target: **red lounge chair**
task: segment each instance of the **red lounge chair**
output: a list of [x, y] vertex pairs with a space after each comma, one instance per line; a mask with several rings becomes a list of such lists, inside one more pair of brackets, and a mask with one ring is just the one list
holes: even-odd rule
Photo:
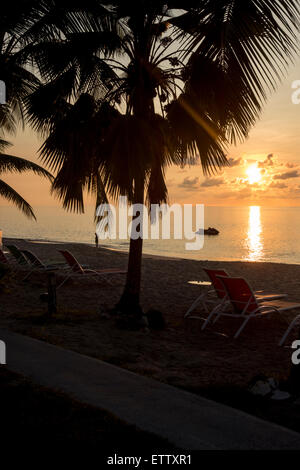
[[59, 251], [65, 259], [70, 268], [68, 275], [66, 277], [58, 287], [59, 288], [71, 277], [76, 275], [83, 276], [88, 276], [96, 278], [99, 277], [105, 278], [108, 283], [110, 283], [108, 279], [107, 280], [105, 276], [113, 274], [124, 274], [128, 272], [125, 270], [121, 270], [117, 268], [112, 268], [97, 270], [87, 268], [80, 264], [77, 260], [69, 251], [65, 250], [59, 250]]
[[[218, 276], [218, 278], [223, 285], [226, 295], [221, 303], [214, 308], [202, 326], [202, 330], [206, 327], [210, 320], [215, 316], [214, 322], [217, 321], [220, 316], [225, 316], [239, 318], [243, 320], [242, 324], [235, 334], [234, 338], [238, 337], [250, 319], [268, 314], [269, 313], [279, 313], [293, 309], [300, 308], [300, 304], [279, 300], [268, 301], [263, 303], [253, 291], [245, 279], [241, 278], [234, 278]], [[229, 301], [233, 311], [230, 312], [225, 308], [228, 307], [228, 303]]]
[[[199, 296], [193, 303], [186, 313], [184, 318], [190, 317], [191, 318], [201, 318], [198, 316], [190, 316], [191, 312], [195, 309], [198, 304], [200, 303], [203, 309], [208, 313], [209, 311], [209, 305], [215, 306], [221, 303], [227, 295], [223, 283], [219, 280], [218, 276], [229, 277], [229, 274], [225, 270], [209, 269], [203, 269], [209, 278], [211, 282], [213, 289], [207, 291], [202, 292]], [[275, 293], [264, 294], [263, 291], [256, 291], [255, 293], [256, 297], [259, 302], [265, 301], [269, 301], [286, 297], [288, 294], [273, 294]]]

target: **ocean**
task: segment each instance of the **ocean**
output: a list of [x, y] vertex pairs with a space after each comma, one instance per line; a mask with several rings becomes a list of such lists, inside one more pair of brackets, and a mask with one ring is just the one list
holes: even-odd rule
[[[278, 208], [251, 206], [249, 207], [205, 207], [204, 212], [205, 228], [210, 226], [218, 229], [220, 233], [216, 236], [205, 236], [203, 249], [195, 251], [187, 251], [185, 245], [187, 240], [144, 240], [144, 253], [200, 260], [235, 260], [265, 262], [265, 261], [300, 264], [300, 207], [284, 207]], [[46, 241], [75, 242], [94, 244], [95, 225], [93, 221], [93, 210], [90, 206], [85, 213], [81, 215], [69, 213], [58, 207], [43, 207], [35, 208], [37, 222], [29, 220], [15, 208], [3, 206], [0, 209], [0, 228], [4, 237], [21, 238]], [[99, 240], [99, 245], [115, 250], [128, 251], [129, 240]]]

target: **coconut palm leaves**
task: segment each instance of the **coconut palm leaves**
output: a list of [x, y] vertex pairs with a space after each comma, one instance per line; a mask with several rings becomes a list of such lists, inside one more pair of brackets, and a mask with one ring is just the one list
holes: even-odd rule
[[[171, 0], [142, 0], [138, 2], [125, 2], [121, 0], [74, 2], [63, 0], [59, 6], [57, 2], [41, 2], [50, 12], [29, 29], [31, 35], [34, 28], [39, 37], [29, 55], [39, 70], [44, 85], [28, 97], [27, 109], [32, 125], [47, 136], [41, 150], [43, 161], [58, 173], [52, 186], [66, 208], [83, 211], [83, 194], [85, 189], [96, 192], [98, 201], [125, 193], [132, 202], [144, 203], [145, 195], [150, 202], [159, 202], [167, 199], [167, 189], [164, 176], [166, 167], [172, 164], [200, 163], [204, 172], [208, 174], [226, 165], [226, 150], [229, 144], [244, 139], [259, 116], [269, 91], [275, 88], [297, 48], [297, 31], [299, 27], [299, 2], [275, 0]], [[128, 274], [126, 288], [138, 296], [142, 242], [131, 240]]]
[[[173, 149], [180, 163], [200, 161], [205, 172], [209, 173], [226, 164], [226, 144], [247, 137], [249, 130], [258, 117], [269, 88], [273, 88], [296, 50], [296, 38], [295, 29], [299, 19], [297, 2], [262, 1], [247, 0], [240, 2], [231, 0], [214, 2], [210, 1], [165, 2], [157, 0], [128, 4], [118, 1], [102, 2], [97, 13], [93, 2], [94, 24], [86, 21], [80, 31], [76, 26], [64, 24], [64, 37], [38, 44], [34, 52], [36, 62], [43, 77], [47, 82], [45, 91], [49, 98], [53, 85], [56, 90], [58, 100], [63, 96], [69, 103], [73, 96], [87, 93], [110, 104], [123, 113], [146, 119], [156, 111], [157, 104], [173, 132]], [[30, 108], [31, 119], [36, 128], [40, 129], [49, 123], [49, 116], [43, 120]], [[130, 119], [120, 117], [119, 123], [125, 128], [129, 126]], [[55, 98], [53, 108], [60, 109]], [[123, 102], [123, 109], [117, 106]], [[137, 127], [140, 121], [136, 119]]]
[[[85, 190], [95, 193], [98, 203], [107, 201], [106, 196], [99, 173], [99, 168], [103, 151], [103, 137], [110, 122], [114, 119], [118, 112], [105, 103], [96, 100], [88, 94], [82, 94], [74, 105], [63, 102], [61, 107], [65, 111], [52, 117], [51, 130], [49, 135], [40, 149], [41, 158], [52, 170], [58, 172], [53, 184], [53, 190], [63, 202], [63, 206], [67, 209], [83, 212], [84, 208], [83, 194]], [[50, 103], [50, 115], [52, 109]]]
[[[154, 187], [154, 182], [162, 178], [166, 166], [172, 163], [180, 163], [177, 153], [173, 151], [172, 132], [167, 122], [160, 115], [155, 114], [149, 119], [144, 119], [127, 114], [123, 115], [107, 103], [100, 100], [96, 100], [88, 94], [82, 94], [75, 104], [66, 106], [65, 111], [53, 124], [49, 135], [40, 149], [41, 158], [52, 170], [58, 172], [53, 184], [53, 190], [62, 200], [65, 208], [82, 212], [84, 208], [83, 198], [85, 189], [97, 195], [97, 205], [102, 202], [107, 202], [107, 196], [115, 198], [121, 195], [127, 195], [130, 201], [134, 201], [134, 181], [141, 178], [149, 189], [148, 198], [150, 202], [160, 202], [167, 199], [166, 185], [162, 185], [163, 190]], [[137, 131], [142, 139], [136, 139]]]
[[0, 196], [4, 198], [8, 201], [11, 202], [19, 209], [24, 213], [24, 215], [35, 220], [36, 218], [33, 211], [32, 207], [28, 204], [28, 202], [24, 200], [20, 194], [18, 193], [10, 186], [2, 180], [0, 180]]
[[185, 50], [183, 55], [187, 62], [185, 73], [186, 90], [205, 110], [209, 109], [214, 121], [225, 129], [227, 137], [230, 142], [243, 139], [257, 119], [267, 95], [267, 90], [273, 90], [290, 62], [297, 49], [297, 30], [299, 26], [299, 2], [293, 1], [246, 0], [242, 1], [225, 0], [212, 2], [208, 0], [200, 2], [191, 2], [191, 8], [182, 15], [169, 21], [177, 27], [178, 40], [182, 42]]
[[[26, 97], [36, 89], [40, 82], [36, 75], [27, 68], [25, 49], [33, 37], [28, 33], [32, 27], [43, 15], [43, 6], [37, 1], [28, 0], [24, 2], [7, 2], [1, 6], [0, 31], [0, 78], [6, 85], [6, 103], [0, 105], [0, 174], [7, 172], [12, 173], [29, 171], [52, 180], [50, 173], [35, 163], [3, 152], [10, 144], [4, 139], [4, 133], [14, 133], [18, 122], [24, 123], [24, 108]], [[28, 202], [10, 186], [0, 179], [0, 195], [17, 206], [27, 217], [35, 219], [34, 212]]]
[[[25, 171], [32, 171], [36, 174], [40, 176], [46, 177], [50, 180], [53, 179], [50, 173], [46, 170], [40, 166], [34, 163], [19, 157], [14, 156], [0, 153], [0, 174], [6, 172], [15, 173], [13, 172], [21, 173]], [[0, 196], [11, 202], [19, 208], [27, 217], [35, 219], [35, 216], [31, 206], [24, 200], [20, 194], [19, 194], [10, 186], [1, 179], [0, 180]], [[0, 143], [0, 151], [9, 144], [2, 140]]]

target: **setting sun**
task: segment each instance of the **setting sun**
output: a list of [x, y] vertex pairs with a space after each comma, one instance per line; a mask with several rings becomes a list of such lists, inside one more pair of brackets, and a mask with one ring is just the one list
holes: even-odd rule
[[251, 165], [253, 166], [248, 167], [246, 171], [248, 178], [249, 183], [251, 184], [258, 183], [261, 179], [262, 177], [260, 169], [255, 165]]

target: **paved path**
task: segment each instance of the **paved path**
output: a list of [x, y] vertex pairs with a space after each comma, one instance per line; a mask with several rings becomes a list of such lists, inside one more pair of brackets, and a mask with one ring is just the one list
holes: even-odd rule
[[27, 337], [0, 329], [0, 340], [5, 340], [7, 351], [7, 367], [11, 370], [29, 377], [38, 384], [63, 391], [81, 401], [109, 411], [123, 420], [140, 428], [166, 438], [175, 445], [187, 450], [256, 449], [300, 449], [300, 435], [284, 428], [261, 420], [244, 413], [165, 384], [135, 374], [104, 362]]

